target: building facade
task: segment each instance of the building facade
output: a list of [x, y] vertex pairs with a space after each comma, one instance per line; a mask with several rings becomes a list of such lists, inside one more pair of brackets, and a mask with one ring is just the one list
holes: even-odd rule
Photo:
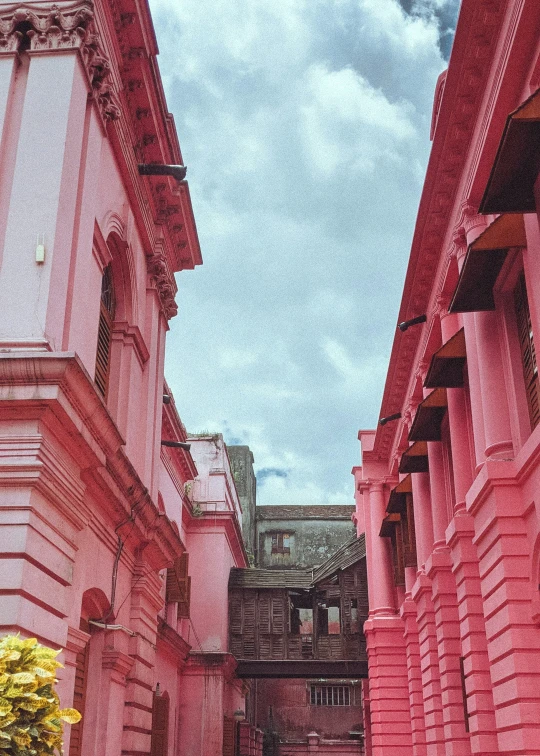
[[355, 529], [351, 518], [354, 512], [354, 505], [266, 505], [256, 507], [255, 520], [255, 538], [257, 549], [255, 557], [256, 565], [262, 568], [306, 568], [320, 565], [332, 556], [335, 552], [355, 535]]
[[[174, 274], [202, 263], [188, 185], [183, 179], [182, 158], [172, 116], [168, 113], [156, 60], [157, 46], [147, 4], [121, 0], [30, 2], [20, 5], [0, 1], [0, 445], [0, 632], [35, 636], [46, 645], [63, 649], [59, 688], [62, 703], [82, 710], [82, 723], [66, 729], [65, 753], [71, 756], [169, 755], [204, 756], [235, 752], [260, 753], [262, 734], [242, 722], [247, 685], [234, 677], [235, 661], [227, 648], [227, 580], [229, 569], [248, 565], [241, 535], [241, 507], [221, 437], [188, 439], [163, 376], [165, 342], [169, 319], [176, 313]], [[158, 176], [156, 166], [173, 166]]]
[[229, 583], [230, 650], [238, 660], [237, 675], [251, 679], [250, 717], [266, 735], [266, 753], [270, 756], [306, 756], [311, 753], [329, 754], [363, 754], [362, 679], [366, 674], [366, 650], [362, 628], [367, 615], [367, 593], [364, 537], [357, 539], [353, 522], [354, 505], [278, 505], [257, 506], [253, 528], [258, 545], [256, 569], [232, 569]]
[[540, 127], [540, 5], [529, 1], [463, 0], [448, 70], [440, 77], [435, 96], [432, 126], [433, 144], [416, 227], [381, 410], [382, 421], [376, 431], [361, 431], [362, 465], [354, 469], [358, 532], [366, 532], [370, 615], [364, 627], [368, 647], [369, 681], [364, 710], [367, 752], [377, 756], [456, 754], [531, 756], [540, 754], [540, 438], [536, 346], [540, 337], [539, 131]]

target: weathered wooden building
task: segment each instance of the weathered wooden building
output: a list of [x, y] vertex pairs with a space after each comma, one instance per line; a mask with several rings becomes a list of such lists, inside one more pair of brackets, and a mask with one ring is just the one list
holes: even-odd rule
[[320, 567], [312, 569], [231, 569], [229, 583], [229, 628], [230, 650], [238, 661], [237, 675], [244, 678], [272, 677], [309, 678], [354, 678], [365, 677], [367, 673], [367, 659], [363, 625], [368, 613], [367, 581], [364, 536], [347, 543]]

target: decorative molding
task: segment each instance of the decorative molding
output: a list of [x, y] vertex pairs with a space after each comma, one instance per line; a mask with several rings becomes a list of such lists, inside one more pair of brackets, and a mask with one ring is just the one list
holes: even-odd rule
[[110, 65], [102, 50], [94, 22], [93, 3], [87, 0], [61, 8], [56, 3], [46, 8], [38, 8], [33, 5], [24, 4], [11, 6], [0, 14], [0, 54], [13, 54], [18, 52], [25, 37], [29, 42], [28, 53], [33, 54], [69, 50], [79, 50], [91, 89], [91, 96], [95, 101], [105, 122], [120, 118], [120, 109], [116, 103], [116, 98], [109, 80], [110, 76]]
[[[447, 75], [424, 188], [420, 204], [399, 318], [403, 320], [428, 310], [441, 267], [445, 276], [451, 258], [441, 259], [441, 248], [449, 233], [449, 221], [456, 213], [456, 203], [461, 201], [459, 191], [467, 161], [470, 157], [471, 143], [475, 124], [481, 116], [482, 97], [492, 61], [491, 57], [500, 33], [507, 5], [499, 0], [464, 0], [452, 55], [452, 62]], [[416, 354], [421, 353], [421, 335], [413, 329], [404, 334], [398, 333], [394, 341], [381, 409], [382, 416], [399, 410], [410, 384], [411, 369]], [[396, 428], [389, 425], [378, 428], [374, 447], [369, 459], [389, 462], [398, 439]]]
[[156, 249], [151, 255], [147, 256], [147, 271], [157, 291], [161, 304], [163, 312], [168, 321], [178, 313], [178, 307], [175, 300], [176, 289], [176, 285], [173, 277], [169, 270], [164, 253], [160, 250]]

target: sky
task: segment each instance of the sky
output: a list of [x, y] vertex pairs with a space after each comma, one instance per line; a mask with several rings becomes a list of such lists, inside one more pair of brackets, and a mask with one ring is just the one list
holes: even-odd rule
[[169, 108], [174, 114], [189, 182], [204, 264], [177, 276], [179, 312], [167, 337], [166, 376], [188, 432], [222, 432], [227, 443], [249, 445], [255, 457], [258, 504], [353, 504], [354, 486], [350, 468], [360, 463], [357, 430], [376, 427], [420, 195], [430, 148], [429, 133], [434, 89], [438, 75], [446, 68], [458, 10], [458, 0], [150, 0], [160, 52], [159, 61]]

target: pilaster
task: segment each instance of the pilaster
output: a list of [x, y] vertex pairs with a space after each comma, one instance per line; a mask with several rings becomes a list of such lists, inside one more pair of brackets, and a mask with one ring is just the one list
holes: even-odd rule
[[366, 636], [369, 671], [369, 692], [371, 720], [371, 739], [373, 756], [409, 756], [412, 746], [411, 723], [406, 649], [404, 637], [404, 627], [402, 619], [396, 615], [370, 617], [364, 625], [364, 632]]
[[497, 742], [492, 686], [489, 669], [489, 664], [477, 550], [473, 541], [474, 535], [474, 519], [469, 515], [463, 513], [454, 517], [447, 531], [447, 541], [451, 550], [460, 625], [461, 649], [465, 679], [466, 702], [471, 749], [471, 753], [480, 756], [494, 756], [499, 753]]
[[423, 573], [419, 573], [418, 577], [412, 592], [412, 598], [417, 607], [417, 615], [420, 661], [424, 702], [425, 730], [426, 734], [427, 756], [445, 756], [445, 750], [439, 665], [438, 660], [438, 650], [431, 580]]
[[524, 515], [523, 495], [516, 481], [515, 467], [512, 463], [498, 462], [486, 462], [467, 496], [467, 509], [474, 518], [475, 540], [478, 551], [481, 587], [499, 750], [507, 756], [538, 756], [540, 749], [538, 734], [540, 727], [540, 666], [538, 626], [533, 625], [530, 608], [530, 545]]
[[470, 756], [471, 751], [468, 733], [466, 731], [460, 665], [461, 648], [459, 618], [458, 613], [455, 580], [452, 570], [451, 556], [448, 547], [433, 553], [426, 565], [426, 572], [432, 583], [432, 595], [436, 635], [438, 650], [443, 727], [447, 756]]
[[406, 597], [401, 607], [401, 615], [405, 628], [404, 636], [406, 650], [411, 722], [413, 756], [426, 756], [427, 752], [424, 713], [422, 680], [420, 664], [420, 652], [417, 619], [417, 607], [410, 597]]

